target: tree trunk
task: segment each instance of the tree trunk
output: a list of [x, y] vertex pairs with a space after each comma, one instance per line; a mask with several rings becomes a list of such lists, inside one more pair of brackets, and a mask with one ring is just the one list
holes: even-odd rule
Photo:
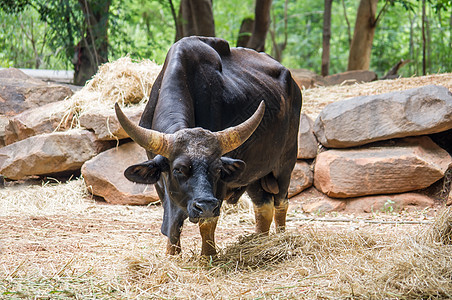
[[422, 19], [421, 21], [422, 27], [422, 69], [423, 75], [426, 75], [426, 39], [425, 26], [426, 14], [425, 9], [426, 3], [425, 5], [425, 0], [422, 0]]
[[274, 13], [273, 12], [272, 19], [272, 27], [274, 28], [269, 29], [269, 31], [272, 41], [272, 55], [278, 62], [282, 62], [283, 54], [283, 53], [287, 46], [288, 38], [288, 4], [289, 0], [285, 0], [284, 5], [284, 39], [283, 41], [278, 43], [277, 41], [276, 34], [277, 29], [276, 28], [276, 17]]
[[78, 0], [84, 14], [85, 22], [85, 31], [81, 40], [76, 47], [74, 58], [74, 84], [79, 85], [83, 85], [98, 71], [98, 66], [108, 61], [108, 30], [109, 8], [112, 0]]
[[[172, 0], [169, 0], [169, 3], [171, 11], [172, 16], [174, 21], [175, 27], [175, 32], [176, 30], [175, 37], [175, 41], [176, 41], [182, 38], [182, 28], [180, 20], [177, 16], [176, 13], [175, 8], [173, 4]], [[180, 10], [179, 13], [180, 15]]]
[[449, 22], [449, 43], [451, 49], [452, 47], [452, 10], [451, 12]]
[[179, 16], [180, 14], [179, 20], [181, 24], [179, 30], [181, 31], [180, 38], [194, 35], [201, 36], [215, 36], [215, 28], [213, 12], [212, 7], [212, 0], [181, 0], [180, 7]]
[[360, 0], [357, 15], [352, 43], [350, 49], [348, 66], [348, 70], [368, 70], [370, 65], [370, 61], [372, 45], [376, 26], [376, 13], [378, 0]]
[[270, 11], [272, 3], [272, 0], [256, 0], [255, 11], [255, 19], [253, 32], [247, 46], [249, 48], [254, 49], [257, 51], [265, 51], [265, 42], [270, 23]]
[[322, 56], [321, 76], [326, 76], [329, 74], [330, 54], [330, 49], [331, 27], [331, 18], [332, 0], [325, 0], [324, 3], [324, 9], [323, 32], [323, 37]]
[[[412, 61], [415, 61], [414, 54], [414, 41], [413, 36], [414, 38], [414, 26], [416, 19], [416, 15], [415, 13], [413, 17], [411, 11], [410, 10], [408, 13], [409, 14], [410, 26], [409, 45], [409, 56]], [[412, 74], [413, 74], [413, 67], [411, 63], [409, 66], [409, 73]], [[417, 68], [416, 65], [418, 64], [414, 64], [415, 65], [414, 68], [416, 68], [415, 72], [417, 72]]]
[[246, 47], [250, 39], [254, 25], [254, 20], [251, 18], [246, 18], [242, 20], [241, 26], [240, 28], [236, 46], [239, 47]]

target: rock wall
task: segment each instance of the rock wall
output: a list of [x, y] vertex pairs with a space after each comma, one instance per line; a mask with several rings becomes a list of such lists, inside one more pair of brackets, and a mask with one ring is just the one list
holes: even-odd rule
[[[288, 197], [297, 199], [307, 197], [304, 192], [314, 194], [320, 201], [307, 203], [304, 207], [306, 212], [341, 210], [364, 212], [382, 209], [389, 200], [399, 208], [432, 206], [436, 201], [416, 191], [430, 187], [443, 178], [452, 165], [452, 94], [447, 88], [433, 85], [372, 96], [361, 96], [331, 103], [324, 108], [315, 121], [305, 114], [301, 113], [298, 141], [298, 161], [293, 171]], [[144, 205], [159, 200], [154, 187], [129, 183], [122, 174], [127, 166], [146, 159], [145, 152], [133, 143], [121, 142], [122, 146], [116, 147], [120, 140], [125, 142], [128, 137], [119, 125], [112, 110], [93, 110], [79, 117], [80, 129], [66, 131], [72, 119], [64, 114], [66, 104], [63, 100], [69, 93], [55, 98], [50, 104], [47, 100], [39, 101], [37, 95], [32, 102], [42, 104], [20, 109], [16, 106], [17, 99], [4, 107], [0, 120], [0, 175], [9, 180], [19, 180], [34, 175], [45, 176], [69, 172], [82, 172], [88, 187], [93, 194], [100, 196], [110, 203]], [[17, 85], [17, 93], [10, 85], [8, 94], [19, 95], [26, 82], [37, 82], [16, 70], [10, 70], [8, 74], [25, 83]], [[137, 123], [143, 107], [125, 108], [125, 113]], [[332, 82], [338, 78], [316, 78], [320, 82]], [[38, 94], [46, 98], [50, 92], [44, 92], [40, 87]], [[372, 74], [365, 73], [367, 80], [373, 80]], [[0, 73], [0, 85], [6, 82]], [[452, 204], [452, 195], [449, 195], [447, 203]], [[60, 88], [50, 86], [51, 90]]]

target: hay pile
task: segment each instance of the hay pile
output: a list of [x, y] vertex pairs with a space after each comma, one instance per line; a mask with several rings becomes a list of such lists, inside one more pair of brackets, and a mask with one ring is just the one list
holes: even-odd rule
[[71, 180], [65, 183], [57, 182], [59, 181], [41, 183], [43, 185], [32, 185], [25, 187], [21, 185], [7, 187], [0, 189], [0, 217], [9, 216], [38, 216], [81, 212], [90, 206], [94, 205], [94, 201], [88, 191], [82, 178], [77, 180]]
[[61, 123], [61, 127], [75, 128], [80, 127], [79, 119], [81, 115], [94, 110], [104, 110], [113, 109], [115, 101], [119, 103], [123, 106], [130, 105], [136, 105], [143, 106], [147, 103], [153, 83], [161, 70], [161, 66], [149, 60], [133, 61], [130, 57], [126, 56], [112, 62], [101, 65], [98, 71], [93, 77], [81, 90], [77, 92], [70, 98], [65, 100], [65, 115]]
[[[134, 258], [129, 260], [129, 287], [139, 289], [141, 297], [176, 298], [261, 298], [334, 299], [354, 298], [361, 299], [413, 299], [452, 298], [452, 209], [448, 208], [439, 214], [435, 222], [430, 228], [420, 235], [414, 230], [410, 232], [393, 230], [378, 233], [374, 229], [344, 230], [337, 231], [327, 230], [307, 225], [302, 231], [282, 234], [274, 234], [269, 237], [253, 235], [243, 237], [220, 252], [218, 258], [207, 260], [194, 254], [181, 256], [169, 259], [156, 255], [145, 258]], [[128, 295], [134, 294], [132, 290], [127, 290]]]

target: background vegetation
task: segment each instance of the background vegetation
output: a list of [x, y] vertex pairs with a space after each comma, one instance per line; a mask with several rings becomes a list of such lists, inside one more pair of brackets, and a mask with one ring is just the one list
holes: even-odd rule
[[[174, 23], [168, 0], [112, 0], [110, 7], [109, 29], [108, 36], [110, 61], [128, 54], [134, 59], [149, 58], [159, 63], [163, 62], [168, 49], [174, 41], [175, 35]], [[72, 61], [75, 50], [57, 38], [59, 30], [52, 23], [59, 17], [58, 13], [45, 21], [41, 18], [42, 12], [32, 5], [22, 10], [10, 11], [0, 8], [0, 67], [36, 68], [49, 69], [73, 69]], [[282, 55], [282, 63], [290, 68], [306, 68], [320, 74], [321, 63], [323, 18], [324, 2], [301, 0], [294, 1], [273, 0], [271, 15], [272, 20], [266, 42], [266, 52], [274, 55], [274, 44], [283, 42], [287, 34], [287, 43]], [[420, 75], [422, 71], [422, 46], [421, 23], [422, 0], [402, 1], [379, 1], [378, 10], [386, 9], [376, 29], [373, 45], [370, 69], [382, 76], [401, 59], [410, 59], [409, 63], [398, 72], [404, 76]], [[450, 0], [436, 1], [432, 0], [426, 4], [427, 47], [426, 67], [427, 73], [452, 72], [452, 5]], [[334, 0], [332, 8], [331, 35], [330, 74], [346, 71], [351, 39], [359, 0]], [[229, 0], [227, 1], [213, 1], [213, 8], [216, 36], [223, 38], [235, 45], [242, 19], [254, 15], [255, 0]], [[76, 31], [81, 16], [77, 14], [77, 1], [64, 0], [68, 7], [74, 11], [73, 19], [67, 21]], [[173, 1], [174, 7], [178, 7], [180, 1]], [[47, 1], [51, 4], [58, 5], [58, 1]], [[285, 20], [285, 5], [287, 5], [287, 16]], [[438, 9], [438, 5], [442, 5], [443, 9]], [[77, 39], [75, 34], [71, 39]]]

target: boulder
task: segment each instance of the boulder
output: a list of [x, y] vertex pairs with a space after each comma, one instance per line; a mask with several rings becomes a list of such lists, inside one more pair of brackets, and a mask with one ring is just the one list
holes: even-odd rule
[[22, 112], [28, 109], [44, 105], [45, 104], [62, 100], [73, 95], [73, 91], [68, 87], [55, 84], [50, 84], [40, 80], [32, 78], [21, 71], [14, 68], [0, 70], [0, 114], [12, 116]]
[[310, 214], [316, 214], [330, 212], [340, 212], [344, 211], [346, 206], [346, 202], [343, 201], [330, 198], [323, 198], [325, 199], [321, 199], [302, 205], [303, 212]]
[[[301, 205], [304, 212], [313, 214], [322, 213], [333, 212], [333, 211], [345, 213], [383, 213], [398, 212], [404, 210], [411, 210], [418, 209], [420, 210], [435, 206], [435, 200], [423, 194], [410, 192], [408, 193], [369, 196], [354, 198], [340, 200], [331, 198], [317, 191], [314, 188], [309, 190], [311, 194], [319, 194], [310, 201]], [[303, 192], [291, 200], [291, 202], [298, 197], [304, 197]]]
[[[9, 123], [5, 129], [5, 143], [8, 145], [27, 138], [33, 136], [45, 133], [51, 133], [57, 128], [66, 129], [68, 124], [61, 124], [62, 120], [65, 114], [65, 101], [59, 101], [51, 103], [42, 106], [27, 110], [17, 115], [10, 118]], [[70, 123], [71, 118], [67, 119]]]
[[358, 83], [369, 82], [377, 80], [377, 74], [374, 72], [366, 70], [354, 70], [352, 71], [348, 71], [341, 73], [330, 75], [324, 77], [325, 85], [329, 86], [334, 85], [340, 85], [349, 84], [347, 85]]
[[49, 175], [79, 170], [85, 161], [110, 147], [110, 143], [100, 142], [96, 141], [94, 134], [86, 130], [72, 130], [65, 132], [56, 132], [34, 136], [7, 146], [0, 148], [0, 174], [9, 179], [18, 180], [33, 175]]
[[[116, 117], [115, 113], [113, 109], [105, 110], [91, 110], [85, 113], [80, 116], [80, 125], [84, 128], [93, 130], [95, 134], [99, 140], [112, 140], [128, 138], [128, 134], [124, 131]], [[143, 106], [134, 106], [132, 107], [127, 107], [123, 109], [124, 113], [135, 123], [138, 124], [142, 113], [144, 108]]]
[[326, 147], [335, 148], [343, 148], [356, 146], [387, 139], [430, 134], [452, 129], [452, 93], [445, 87], [430, 85], [423, 87], [371, 96], [361, 96], [332, 103], [326, 106], [316, 119], [314, 126], [314, 132], [319, 142]]
[[9, 123], [9, 118], [5, 116], [1, 115], [0, 116], [0, 148], [6, 145], [6, 140], [5, 142], [6, 134], [6, 127]]
[[422, 209], [435, 206], [435, 200], [428, 196], [418, 193], [409, 192], [400, 194], [370, 196], [348, 199], [346, 202], [345, 211], [349, 213], [360, 213], [383, 212], [398, 212], [403, 210]]
[[346, 201], [331, 198], [317, 190], [314, 186], [303, 191], [299, 194], [291, 198], [289, 202], [293, 210], [301, 210], [306, 213], [321, 213], [335, 211], [342, 211], [345, 209]]
[[314, 184], [316, 188], [331, 197], [344, 198], [357, 197], [367, 195], [400, 193], [425, 188], [442, 178], [452, 163], [452, 158], [446, 151], [437, 146], [429, 137], [423, 136], [378, 143], [365, 147], [353, 149], [340, 149], [330, 150], [320, 153], [317, 157], [314, 172]]
[[292, 171], [290, 184], [288, 193], [288, 197], [290, 198], [298, 194], [307, 188], [311, 187], [313, 183], [313, 179], [314, 175], [310, 165], [304, 161], [297, 161], [293, 171]]
[[301, 113], [300, 118], [299, 130], [298, 135], [298, 148], [297, 159], [312, 159], [316, 157], [318, 148], [318, 143], [313, 131], [313, 125], [314, 123], [311, 118], [304, 113]]
[[123, 174], [125, 169], [131, 165], [147, 160], [145, 150], [133, 142], [131, 142], [106, 151], [93, 158], [85, 163], [82, 168], [82, 174], [86, 184], [93, 194], [102, 197], [108, 202], [114, 204], [137, 205], [145, 205], [154, 202], [159, 201], [158, 195], [155, 189], [154, 185], [139, 184], [128, 181]]
[[323, 77], [309, 70], [305, 69], [291, 69], [290, 72], [291, 70], [292, 77], [296, 83], [297, 83], [301, 90], [310, 88], [314, 87], [318, 85], [322, 86], [326, 85], [324, 80]]

